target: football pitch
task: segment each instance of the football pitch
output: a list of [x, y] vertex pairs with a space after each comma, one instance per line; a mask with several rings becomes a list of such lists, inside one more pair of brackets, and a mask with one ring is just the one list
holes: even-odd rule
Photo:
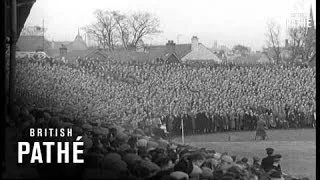
[[[218, 152], [227, 152], [231, 155], [236, 155], [238, 160], [244, 157], [248, 157], [250, 162], [252, 162], [252, 157], [257, 156], [261, 158], [266, 156], [265, 148], [270, 147], [275, 149], [274, 153], [282, 155], [281, 166], [283, 172], [299, 177], [308, 177], [313, 180], [316, 180], [316, 129], [292, 129], [290, 130], [268, 130], [267, 133], [270, 138], [264, 141], [254, 140], [255, 131], [237, 132], [232, 132], [186, 136], [185, 139], [185, 143], [188, 144], [199, 147], [203, 147], [209, 149], [213, 149]], [[181, 138], [176, 138], [174, 141], [181, 142]]]

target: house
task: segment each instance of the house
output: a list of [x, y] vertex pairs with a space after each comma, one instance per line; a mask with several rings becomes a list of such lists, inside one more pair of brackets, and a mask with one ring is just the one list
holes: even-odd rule
[[219, 63], [223, 61], [217, 57], [217, 55], [202, 44], [198, 42], [198, 38], [195, 36], [193, 36], [191, 40], [191, 47], [190, 52], [189, 52], [184, 56], [181, 59], [182, 62], [191, 61], [213, 61]]
[[[181, 62], [182, 58], [186, 55], [191, 51], [191, 45], [189, 44], [184, 44], [176, 45], [173, 40], [169, 40], [166, 44], [164, 50], [160, 51], [158, 56], [156, 58], [157, 61], [160, 61], [168, 63], [177, 63]], [[149, 51], [155, 53], [155, 47], [151, 47]], [[157, 48], [160, 49], [160, 47]]]
[[206, 47], [202, 44], [198, 42], [198, 38], [195, 36], [193, 36], [190, 44], [180, 44], [176, 45], [173, 41], [168, 40], [170, 41], [167, 42], [165, 47], [161, 46], [153, 47], [149, 47], [149, 53], [154, 53], [155, 49], [158, 49], [158, 54], [160, 49], [162, 49], [162, 54], [161, 52], [159, 57], [159, 54], [156, 59], [159, 61], [163, 61], [169, 63], [182, 62], [207, 61], [218, 62], [218, 63], [222, 62], [222, 60], [218, 58], [216, 54], [208, 48]]
[[88, 49], [88, 48], [85, 42], [80, 34], [79, 30], [78, 29], [78, 33], [74, 40], [75, 41], [51, 41], [51, 45], [50, 49], [58, 49], [63, 45], [69, 50], [67, 51], [80, 50], [84, 50]]
[[88, 53], [87, 49], [88, 49], [86, 44], [78, 30], [78, 34], [72, 42], [68, 41], [51, 41], [51, 42], [47, 40], [42, 36], [32, 36], [34, 35], [20, 36], [20, 37], [17, 42], [17, 51], [30, 52], [43, 51], [47, 53], [49, 56], [54, 57], [61, 57], [59, 49], [63, 46], [68, 49], [67, 50], [67, 54], [63, 56], [67, 58], [73, 57], [80, 56], [80, 57]]
[[45, 37], [41, 36], [20, 36], [17, 42], [17, 51], [30, 52], [43, 51], [43, 49], [46, 50], [50, 48], [50, 42], [43, 38]]
[[[120, 62], [154, 62], [159, 61], [171, 63], [172, 62], [180, 62], [181, 58], [189, 52], [190, 52], [191, 46], [190, 44], [181, 44], [177, 45], [172, 41], [168, 41], [168, 43], [164, 46], [144, 46], [142, 51], [142, 47], [140, 45], [140, 48], [132, 50], [118, 49], [114, 51], [110, 52], [106, 50], [100, 49], [101, 50], [92, 51], [90, 57], [99, 56], [102, 57], [100, 54], [104, 54], [103, 56], [107, 55], [107, 56], [115, 61]], [[81, 57], [89, 57], [88, 55], [85, 55]]]
[[78, 32], [77, 36], [76, 36], [74, 41], [67, 45], [67, 46], [70, 51], [77, 50], [86, 50], [87, 48], [87, 46], [85, 42], [79, 32], [79, 29]]
[[142, 41], [139, 45], [139, 47], [134, 50], [130, 50], [118, 49], [110, 52], [110, 51], [100, 49], [98, 50], [88, 52], [79, 56], [83, 58], [90, 57], [94, 57], [96, 56], [100, 58], [110, 58], [118, 62], [128, 61], [135, 62], [157, 62], [176, 63], [192, 61], [210, 61], [219, 63], [223, 61], [218, 58], [216, 54], [202, 44], [198, 42], [198, 39], [195, 35], [192, 39], [190, 44], [176, 44], [171, 40], [168, 41], [165, 46], [161, 45], [153, 46], [143, 46]]

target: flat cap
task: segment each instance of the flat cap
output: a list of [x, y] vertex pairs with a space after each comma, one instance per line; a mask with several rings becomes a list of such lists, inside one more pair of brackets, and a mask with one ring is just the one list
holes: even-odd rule
[[275, 149], [268, 147], [270, 148], [266, 148], [266, 151], [269, 152], [273, 152], [274, 150]]
[[280, 159], [282, 156], [280, 154], [276, 154], [272, 157], [274, 157], [274, 159]]
[[258, 156], [254, 156], [253, 159], [255, 161], [260, 161], [260, 158]]

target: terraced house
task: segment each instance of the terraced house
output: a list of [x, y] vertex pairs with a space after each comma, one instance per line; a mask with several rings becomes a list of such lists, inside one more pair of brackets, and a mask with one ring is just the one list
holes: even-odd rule
[[191, 39], [191, 43], [189, 44], [184, 44], [174, 45], [176, 44], [172, 41], [168, 41], [166, 45], [166, 50], [164, 54], [158, 59], [161, 59], [167, 62], [171, 62], [173, 61], [177, 62], [196, 61], [213, 61], [218, 63], [222, 62], [222, 60], [218, 58], [216, 54], [208, 48], [206, 47], [201, 43], [199, 43], [199, 41], [198, 37], [194, 36]]
[[135, 49], [130, 51], [124, 50], [117, 50], [112, 52], [108, 52], [103, 50], [99, 50], [104, 52], [114, 59], [118, 61], [136, 61], [143, 62], [150, 61], [154, 62], [155, 61], [160, 62], [158, 61], [169, 63], [177, 63], [191, 61], [210, 61], [218, 63], [223, 62], [213, 51], [206, 47], [201, 43], [199, 43], [198, 37], [194, 36], [191, 39], [191, 43], [185, 44], [175, 44], [174, 41], [170, 40], [165, 45], [149, 46], [142, 45]]

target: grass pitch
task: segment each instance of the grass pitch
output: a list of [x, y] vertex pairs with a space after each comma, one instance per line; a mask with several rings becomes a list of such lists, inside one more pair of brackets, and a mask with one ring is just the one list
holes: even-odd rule
[[[316, 133], [315, 129], [294, 129], [290, 130], [268, 130], [267, 133], [270, 138], [264, 141], [254, 140], [255, 135], [255, 131], [239, 132], [232, 132], [186, 136], [184, 143], [199, 147], [203, 147], [216, 150], [218, 152], [227, 152], [231, 155], [237, 155], [237, 159], [241, 159], [243, 156], [248, 157], [250, 162], [252, 162], [252, 157], [256, 155], [262, 158], [266, 156], [265, 148], [270, 147], [275, 149], [275, 153], [282, 155], [281, 164], [282, 169], [285, 173], [300, 177], [308, 177], [313, 180], [316, 180]], [[175, 138], [174, 140], [181, 143], [181, 138]]]

